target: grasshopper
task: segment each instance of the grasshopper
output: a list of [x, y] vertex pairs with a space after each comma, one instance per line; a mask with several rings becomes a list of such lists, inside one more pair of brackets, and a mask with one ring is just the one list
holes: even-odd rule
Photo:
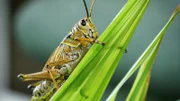
[[28, 74], [19, 74], [18, 77], [20, 80], [25, 81], [38, 80], [38, 82], [29, 85], [28, 88], [32, 90], [33, 90], [33, 95], [31, 99], [31, 101], [48, 101], [51, 97], [61, 86], [66, 80], [67, 78], [72, 72], [87, 52], [91, 46], [95, 43], [104, 46], [104, 43], [98, 40], [97, 41], [98, 35], [98, 33], [96, 28], [92, 21], [91, 17], [92, 13], [92, 9], [94, 5], [95, 0], [92, 0], [92, 2], [89, 13], [85, 0], [83, 0], [84, 6], [85, 6], [86, 16], [74, 25], [70, 31], [67, 35], [51, 55], [44, 66], [43, 70], [39, 72]]

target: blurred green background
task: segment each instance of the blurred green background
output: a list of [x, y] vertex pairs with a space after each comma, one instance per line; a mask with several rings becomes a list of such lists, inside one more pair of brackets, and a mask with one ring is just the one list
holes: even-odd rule
[[[22, 92], [30, 92], [26, 88], [28, 83], [24, 84], [22, 81], [16, 80], [15, 76], [19, 73], [27, 73], [36, 72], [42, 70], [44, 64], [53, 50], [54, 50], [73, 26], [78, 21], [85, 16], [85, 12], [84, 7], [82, 0], [29, 0], [21, 5], [15, 13], [13, 18], [13, 22], [14, 38], [14, 55], [12, 69], [16, 72], [12, 72], [12, 81], [11, 88], [25, 90]], [[180, 70], [180, 50], [179, 46], [180, 42], [180, 16], [179, 14], [168, 30], [165, 36], [161, 46], [156, 60], [153, 66], [152, 76], [148, 93], [147, 97], [147, 101], [172, 101], [176, 100], [180, 98], [180, 78], [179, 74]], [[124, 55], [122, 60], [119, 65], [103, 97], [102, 101], [105, 100], [112, 90], [123, 77], [129, 69], [147, 47], [153, 39], [167, 22], [173, 11], [180, 2], [180, 0], [151, 0], [150, 4], [147, 9], [127, 49], [128, 53]], [[93, 10], [92, 18], [97, 28], [100, 35], [108, 25], [123, 6], [127, 1], [125, 0], [96, 0]], [[117, 101], [122, 101], [126, 98], [127, 94], [130, 89], [136, 75], [134, 75], [123, 87], [120, 92], [118, 96]], [[88, 5], [91, 5], [91, 0], [86, 0]], [[21, 88], [17, 86], [22, 85]]]

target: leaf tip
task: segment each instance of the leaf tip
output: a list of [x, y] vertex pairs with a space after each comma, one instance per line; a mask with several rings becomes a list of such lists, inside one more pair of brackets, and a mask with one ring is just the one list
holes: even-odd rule
[[177, 14], [180, 10], [180, 3], [174, 11], [171, 17]]

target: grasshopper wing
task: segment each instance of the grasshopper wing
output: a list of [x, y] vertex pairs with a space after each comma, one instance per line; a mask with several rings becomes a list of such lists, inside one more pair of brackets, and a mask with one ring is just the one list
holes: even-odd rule
[[62, 66], [62, 65], [67, 63], [70, 62], [72, 61], [68, 58], [68, 57], [67, 53], [71, 51], [70, 47], [66, 46], [68, 45], [60, 44], [54, 51], [50, 56], [45, 65], [43, 69], [44, 70], [51, 69], [53, 67], [58, 66]]

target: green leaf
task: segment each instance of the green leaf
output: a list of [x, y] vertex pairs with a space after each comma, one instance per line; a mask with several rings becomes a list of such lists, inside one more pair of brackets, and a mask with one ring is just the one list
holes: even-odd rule
[[80, 101], [99, 101], [101, 98], [114, 72], [119, 62], [119, 61], [124, 53], [124, 51], [129, 43], [138, 24], [149, 2], [149, 0], [130, 0], [132, 1], [128, 1], [121, 11], [119, 13], [107, 28], [100, 37], [99, 40], [100, 40], [105, 43], [105, 46], [103, 46], [95, 44], [88, 52], [81, 61], [73, 72], [65, 83], [56, 93], [51, 99], [51, 101], [71, 101], [75, 100]]
[[131, 76], [140, 66], [140, 69], [137, 76], [132, 88], [126, 100], [127, 101], [144, 101], [146, 96], [146, 94], [148, 87], [150, 79], [151, 73], [151, 71], [152, 65], [155, 59], [155, 57], [157, 53], [162, 40], [166, 30], [167, 30], [171, 23], [178, 13], [180, 9], [180, 5], [179, 5], [167, 23], [164, 27], [155, 38], [144, 52], [135, 63], [127, 73], [125, 76], [116, 87], [110, 95], [107, 100], [108, 101], [114, 101], [118, 92], [123, 85]]

